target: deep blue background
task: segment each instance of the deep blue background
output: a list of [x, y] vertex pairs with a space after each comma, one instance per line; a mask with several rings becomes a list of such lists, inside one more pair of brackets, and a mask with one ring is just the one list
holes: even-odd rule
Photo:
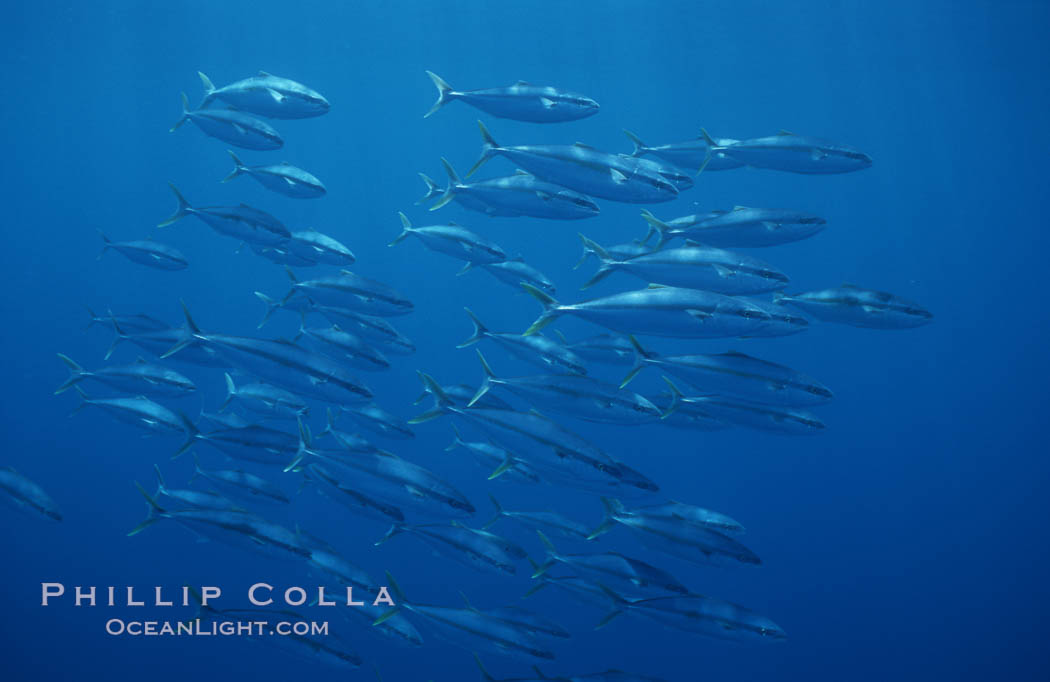
[[[791, 439], [735, 429], [713, 434], [569, 425], [659, 481], [668, 496], [729, 513], [748, 527], [747, 542], [766, 562], [760, 569], [701, 569], [669, 560], [665, 564], [695, 590], [745, 604], [774, 618], [791, 636], [783, 645], [735, 644], [669, 632], [626, 618], [593, 633], [599, 613], [542, 593], [531, 603], [577, 632], [547, 674], [581, 673], [615, 666], [678, 680], [1044, 679], [1047, 540], [1045, 405], [1048, 373], [1045, 281], [1048, 70], [1046, 3], [940, 2], [450, 2], [263, 2], [21, 3], [8, 9], [3, 26], [3, 247], [0, 251], [3, 387], [0, 396], [3, 460], [44, 485], [66, 512], [63, 524], [5, 514], [0, 528], [1, 678], [22, 679], [282, 680], [305, 672], [321, 680], [346, 676], [244, 641], [107, 638], [104, 609], [39, 608], [39, 582], [93, 585], [216, 584], [234, 593], [253, 581], [311, 585], [303, 570], [205, 544], [164, 523], [132, 539], [124, 535], [145, 513], [131, 480], [149, 481], [155, 460], [177, 484], [189, 474], [189, 459], [167, 462], [175, 441], [149, 440], [91, 410], [67, 420], [76, 397], [50, 395], [66, 374], [54, 354], [63, 351], [89, 368], [101, 364], [109, 330], [83, 331], [86, 305], [179, 320], [178, 299], [185, 299], [204, 328], [249, 334], [263, 311], [251, 292], [285, 293], [284, 273], [190, 218], [164, 231], [152, 227], [175, 206], [165, 183], [173, 180], [195, 204], [251, 202], [296, 227], [315, 226], [347, 243], [360, 259], [355, 271], [390, 282], [416, 302], [416, 314], [395, 322], [420, 348], [386, 375], [368, 378], [387, 408], [409, 417], [421, 367], [447, 382], [478, 380], [475, 353], [454, 348], [471, 330], [461, 307], [468, 304], [495, 330], [522, 330], [539, 310], [532, 300], [477, 273], [454, 277], [458, 265], [410, 241], [388, 250], [402, 209], [423, 225], [418, 170], [439, 178], [441, 154], [464, 172], [478, 155], [477, 112], [458, 102], [423, 121], [434, 95], [424, 68], [465, 89], [529, 80], [587, 93], [603, 105], [598, 117], [548, 128], [489, 119], [495, 138], [508, 144], [576, 141], [627, 152], [626, 126], [652, 144], [690, 138], [704, 125], [716, 136], [750, 137], [785, 129], [848, 142], [876, 159], [871, 170], [844, 176], [810, 177], [746, 170], [708, 174], [673, 204], [652, 207], [661, 218], [738, 204], [798, 208], [827, 217], [827, 231], [802, 243], [754, 253], [790, 273], [793, 291], [852, 282], [914, 298], [937, 314], [933, 325], [900, 333], [821, 325], [790, 339], [693, 345], [714, 352], [735, 347], [799, 368], [832, 386], [837, 399], [820, 413], [831, 428], [817, 437]], [[297, 202], [268, 194], [249, 179], [217, 184], [230, 169], [223, 145], [188, 125], [171, 135], [181, 89], [199, 98], [198, 68], [220, 85], [263, 69], [308, 83], [329, 97], [333, 111], [319, 119], [274, 123], [287, 139], [282, 152], [243, 154], [252, 163], [285, 159], [315, 172], [330, 188], [323, 200]], [[529, 581], [466, 572], [407, 537], [371, 548], [382, 530], [304, 492], [293, 516], [379, 576], [388, 567], [417, 600], [454, 605], [461, 589], [479, 606], [517, 602]], [[548, 272], [567, 301], [594, 266], [573, 272], [580, 230], [602, 243], [620, 243], [643, 233], [637, 207], [602, 202], [602, 216], [579, 224], [486, 218], [450, 205], [434, 215], [461, 221]], [[475, 680], [471, 657], [431, 639], [417, 653], [357, 642], [388, 680]], [[488, 516], [483, 473], [441, 450], [451, 436], [447, 423], [422, 425], [416, 441], [392, 448], [457, 482]], [[117, 240], [156, 236], [182, 249], [192, 263], [184, 273], [149, 272], [111, 253], [96, 263], [99, 227]], [[590, 523], [599, 521], [597, 500], [493, 483], [508, 508], [557, 508]], [[222, 399], [221, 374], [197, 371], [210, 410]], [[498, 678], [525, 675], [524, 665], [487, 656]], [[501, 374], [528, 370], [492, 348], [488, 358]], [[641, 553], [619, 530], [602, 545]], [[509, 524], [500, 528], [541, 554], [535, 539]], [[604, 294], [635, 284], [617, 275], [595, 290]], [[272, 323], [271, 334], [294, 333], [290, 315]], [[574, 338], [597, 330], [563, 322]], [[513, 170], [495, 159], [482, 176]], [[656, 373], [633, 387], [659, 390]]]

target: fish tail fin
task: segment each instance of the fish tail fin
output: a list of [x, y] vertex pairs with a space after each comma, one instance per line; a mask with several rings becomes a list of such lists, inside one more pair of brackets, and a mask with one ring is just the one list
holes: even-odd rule
[[606, 614], [597, 624], [594, 629], [597, 630], [603, 628], [624, 612], [620, 608], [615, 608]]
[[786, 295], [779, 291], [777, 292], [773, 292], [772, 299], [774, 304], [780, 304], [785, 299]]
[[658, 235], [658, 240], [657, 247], [662, 246], [668, 239], [667, 233], [671, 228], [671, 226], [655, 217], [649, 210], [642, 209], [641, 214], [648, 224], [650, 228], [642, 242], [647, 242], [654, 233]]
[[127, 535], [133, 536], [141, 532], [154, 523], [166, 512], [146, 490], [136, 481], [135, 486], [148, 503], [148, 512], [145, 520], [130, 531]]
[[473, 653], [474, 659], [479, 669], [482, 679], [488, 682], [496, 682], [496, 678], [493, 677], [487, 670], [483, 664], [477, 653]]
[[383, 544], [393, 537], [401, 533], [405, 529], [402, 525], [394, 523], [390, 528], [385, 535], [374, 543], [374, 546], [379, 546]]
[[469, 308], [464, 308], [471, 320], [474, 326], [474, 330], [473, 335], [456, 347], [458, 348], [463, 348], [478, 342], [482, 339], [489, 331], [477, 317]]
[[100, 260], [105, 253], [112, 245], [111, 241], [104, 233], [100, 228], [96, 230], [102, 239], [104, 243], [102, 250], [99, 253], [96, 260]]
[[629, 139], [633, 143], [634, 147], [633, 151], [631, 155], [637, 157], [642, 155], [649, 151], [647, 145], [639, 138], [629, 130], [624, 129], [623, 132]]
[[236, 397], [237, 391], [234, 381], [229, 373], [225, 373], [224, 375], [227, 393], [224, 401], [219, 410], [220, 413], [226, 409], [232, 400]]
[[199, 477], [203, 476], [205, 474], [201, 468], [199, 458], [195, 452], [193, 455], [193, 462], [194, 470], [191, 477], [189, 480], [190, 484]]
[[661, 419], [665, 419], [669, 416], [680, 406], [683, 395], [677, 387], [667, 376], [662, 376], [663, 380], [667, 383], [670, 388], [672, 395], [672, 400], [669, 406], [661, 416]]
[[539, 289], [527, 283], [522, 282], [522, 287], [540, 303], [543, 307], [543, 311], [541, 315], [523, 334], [525, 336], [533, 335], [541, 330], [552, 322], [559, 314], [557, 310], [559, 303], [551, 296]]
[[624, 512], [624, 505], [618, 500], [614, 498], [602, 497], [601, 500], [604, 506], [604, 516], [602, 522], [588, 535], [587, 540], [593, 540], [609, 532], [615, 525], [614, 515], [619, 514]]
[[621, 389], [626, 387], [645, 367], [645, 361], [655, 357], [655, 354], [643, 348], [634, 335], [629, 335], [628, 337], [635, 351], [635, 358], [633, 367], [620, 384]]
[[111, 311], [108, 312], [110, 320], [115, 332], [116, 336], [105, 354], [104, 359], [108, 360], [120, 342], [130, 337], [120, 328], [120, 327], [115, 317]]
[[554, 545], [548, 537], [541, 531], [537, 529], [537, 533], [540, 539], [544, 546], [546, 553], [550, 556], [556, 555], [557, 551]]
[[[446, 452], [450, 451], [454, 449], [463, 445], [462, 436], [457, 428], [453, 422], [452, 427], [454, 434], [452, 442], [445, 449]], [[426, 394], [424, 392], [424, 397]]]
[[334, 415], [332, 410], [329, 406], [326, 409], [326, 425], [324, 429], [317, 435], [320, 437], [332, 433], [334, 429]]
[[154, 468], [155, 474], [157, 481], [157, 491], [153, 497], [158, 497], [163, 494], [166, 494], [167, 489], [161, 472], [158, 465], [154, 463]]
[[479, 388], [471, 400], [468, 402], [467, 407], [471, 407], [492, 388], [492, 380], [496, 379], [496, 375], [488, 364], [480, 350], [476, 351], [485, 376]]
[[431, 71], [425, 71], [430, 78], [438, 91], [438, 98], [427, 113], [423, 117], [428, 118], [450, 101], [454, 92], [451, 86], [441, 78]]
[[262, 292], [256, 291], [255, 294], [267, 307], [266, 311], [263, 318], [256, 328], [261, 329], [268, 321], [274, 312], [281, 307], [282, 303], [271, 298]]
[[440, 199], [429, 208], [430, 212], [436, 210], [442, 207], [454, 199], [457, 186], [460, 185], [460, 180], [449, 162], [443, 156], [441, 160], [448, 179], [444, 192]]
[[433, 377], [421, 371], [417, 372], [424, 385], [424, 391], [434, 397], [436, 402], [434, 408], [407, 421], [410, 424], [417, 424], [432, 420], [443, 415], [446, 407], [453, 405], [453, 402]]
[[493, 155], [494, 151], [499, 146], [483, 123], [479, 119], [478, 123], [483, 142], [481, 155], [479, 159], [468, 172], [466, 177], [470, 177]]
[[393, 576], [389, 571], [385, 571], [385, 574], [390, 587], [399, 603], [407, 601], [405, 594]]
[[161, 359], [167, 358], [177, 353], [187, 347], [194, 344], [201, 333], [199, 328], [194, 321], [184, 301], [180, 301], [187, 326], [191, 332], [189, 336], [176, 342], [168, 351], [161, 355]]
[[718, 147], [720, 146], [710, 135], [706, 129], [707, 128], [701, 128], [701, 134], [700, 136], [708, 146], [709, 148]]
[[158, 224], [158, 227], [165, 227], [176, 222], [190, 213], [193, 209], [173, 183], [168, 182], [169, 186], [174, 194], [177, 201], [177, 206], [176, 210], [170, 217]]
[[73, 387], [76, 391], [81, 401], [68, 415], [72, 417], [86, 407], [89, 403], [90, 399], [80, 386], [74, 383]]
[[190, 113], [188, 99], [185, 93], [180, 93], [182, 109], [182, 115], [178, 121], [169, 129], [169, 132], [174, 132], [186, 122], [189, 118]]
[[502, 463], [488, 476], [488, 480], [494, 480], [515, 466], [516, 462], [515, 458], [511, 455], [509, 453]]
[[495, 509], [494, 516], [486, 523], [482, 526], [482, 530], [486, 530], [500, 520], [504, 514], [504, 510], [496, 498], [490, 494], [489, 498]]
[[89, 315], [89, 320], [87, 324], [84, 329], [89, 329], [96, 324], [102, 322], [102, 318], [99, 318], [89, 306], [85, 305], [83, 306], [87, 311]]
[[216, 89], [209, 77], [199, 70], [198, 75], [202, 83], [204, 94], [200, 107], [203, 108], [207, 106], [214, 97]]
[[589, 254], [594, 254], [601, 261], [601, 265], [592, 278], [582, 285], [580, 289], [586, 289], [592, 286], [611, 274], [617, 261], [601, 246], [581, 233], [580, 236], [583, 246], [583, 254], [578, 264], [582, 264]]
[[423, 173], [418, 173], [418, 174], [425, 184], [427, 188], [427, 193], [414, 204], [419, 205], [435, 196], [439, 195], [442, 191], [439, 185], [430, 177]]
[[66, 364], [70, 371], [70, 375], [66, 382], [64, 383], [54, 391], [55, 395], [62, 393], [72, 387], [83, 378], [83, 368], [70, 358], [62, 353], [56, 355]]
[[399, 216], [402, 224], [402, 232], [386, 246], [390, 247], [397, 245], [409, 236], [412, 231], [412, 225], [410, 220], [403, 212], [399, 212]]
[[180, 419], [186, 439], [177, 451], [173, 454], [172, 459], [177, 458], [188, 450], [193, 447], [199, 434], [199, 431], [194, 423], [182, 412], [178, 411], [175, 415]]
[[220, 182], [225, 183], [246, 172], [247, 168], [232, 150], [227, 150], [235, 166], [234, 170]]

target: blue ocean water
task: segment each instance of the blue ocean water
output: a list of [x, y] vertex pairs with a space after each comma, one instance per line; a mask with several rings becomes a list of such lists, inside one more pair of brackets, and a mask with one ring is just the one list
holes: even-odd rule
[[[525, 605], [556, 619], [574, 634], [541, 669], [551, 677], [618, 668], [674, 680], [1044, 679], [1047, 669], [1041, 617], [1047, 606], [1045, 390], [1048, 373], [1044, 285], [1048, 72], [1046, 3], [767, 2], [317, 2], [40, 3], [9, 8], [4, 26], [4, 294], [3, 461], [41, 484], [63, 507], [63, 523], [5, 513], [0, 528], [3, 561], [0, 678], [10, 680], [343, 678], [349, 675], [244, 639], [109, 637], [102, 626], [112, 615], [146, 617], [132, 610], [40, 605], [39, 585], [220, 585], [233, 601], [252, 582], [310, 586], [316, 582], [300, 567], [201, 542], [167, 523], [126, 538], [146, 509], [132, 482], [152, 488], [154, 462], [181, 486], [193, 470], [189, 457], [169, 461], [178, 439], [148, 438], [90, 408], [68, 419], [76, 394], [51, 395], [66, 375], [59, 351], [89, 368], [99, 367], [113, 334], [88, 320], [84, 306], [180, 322], [180, 298], [204, 329], [251, 335], [264, 311], [253, 291], [284, 296], [286, 273], [190, 218], [165, 229], [153, 227], [174, 209], [169, 180], [195, 205], [251, 203], [296, 228], [316, 226], [356, 252], [354, 272], [390, 283], [416, 303], [414, 314], [393, 321], [419, 348], [368, 380], [382, 406], [406, 418], [416, 413], [419, 368], [447, 383], [478, 383], [482, 375], [473, 350], [454, 347], [470, 335], [467, 305], [494, 331], [522, 331], [540, 313], [535, 301], [475, 271], [456, 277], [458, 265], [410, 240], [390, 249], [402, 210], [417, 224], [455, 220], [524, 257], [555, 280], [560, 301], [574, 301], [594, 264], [573, 271], [581, 232], [607, 245], [643, 235], [638, 206], [601, 201], [601, 216], [576, 223], [488, 217], [450, 205], [431, 215], [412, 203], [425, 191], [416, 172], [442, 178], [441, 155], [463, 172], [479, 155], [478, 117], [506, 144], [583, 142], [629, 153], [625, 127], [652, 144], [689, 139], [703, 126], [719, 137], [755, 137], [784, 129], [849, 143], [875, 159], [868, 171], [823, 177], [750, 170], [705, 173], [673, 203], [648, 207], [663, 218], [737, 205], [796, 208], [827, 217], [828, 229], [810, 240], [752, 252], [791, 275], [790, 292], [854, 283], [914, 299], [936, 314], [933, 323], [915, 330], [884, 331], [823, 324], [786, 339], [651, 343], [659, 350], [743, 350], [802, 370], [833, 388], [835, 400], [819, 410], [826, 432], [795, 438], [741, 429], [701, 432], [564, 423], [659, 483], [664, 496], [731, 514], [747, 527], [746, 543], [764, 559], [760, 567], [703, 568], [651, 553], [620, 528], [599, 543], [665, 567], [698, 592], [739, 603], [771, 617], [789, 634], [785, 643], [731, 642], [671, 631], [626, 616], [595, 632], [603, 612], [544, 591], [522, 602], [531, 583], [524, 566], [512, 577], [471, 572], [405, 537], [372, 547], [385, 530], [304, 490], [285, 519], [327, 539], [378, 578], [388, 569], [413, 599], [434, 604]], [[322, 91], [333, 108], [322, 118], [273, 122], [287, 140], [282, 151], [242, 154], [249, 163], [288, 160], [322, 177], [330, 193], [320, 200], [298, 202], [269, 193], [247, 178], [218, 184], [231, 169], [224, 145], [189, 126], [167, 133], [179, 115], [179, 91], [198, 101], [200, 69], [221, 85], [265, 69]], [[511, 509], [549, 508], [597, 526], [602, 512], [596, 496], [487, 480], [459, 454], [442, 450], [452, 438], [446, 419], [419, 425], [415, 440], [382, 445], [435, 471], [466, 492], [487, 520], [489, 491]], [[435, 95], [425, 68], [465, 90], [527, 80], [582, 92], [602, 103], [598, 116], [548, 127], [490, 118], [456, 101], [424, 121]], [[479, 675], [468, 653], [430, 638], [420, 650], [400, 649], [327, 615], [368, 662], [356, 678], [395, 680], [471, 680]], [[191, 266], [181, 273], [144, 269], [101, 249], [96, 227], [115, 240], [154, 237], [182, 250]], [[177, 404], [189, 414], [216, 409], [225, 395], [220, 371], [188, 369], [203, 394]], [[527, 663], [485, 654], [487, 668], [499, 679], [529, 675]], [[493, 348], [485, 354], [500, 375], [530, 374], [530, 368]], [[502, 520], [497, 527], [541, 559], [542, 547], [531, 533]], [[264, 330], [271, 336], [294, 336], [295, 316], [279, 314]], [[557, 324], [573, 340], [601, 330], [567, 320]], [[628, 277], [617, 274], [592, 291], [602, 295], [627, 288]], [[647, 395], [663, 390], [656, 371], [631, 385]], [[188, 610], [144, 608], [152, 618], [186, 618]], [[480, 174], [484, 178], [514, 169], [497, 158]], [[134, 361], [136, 348], [122, 343], [113, 359]]]

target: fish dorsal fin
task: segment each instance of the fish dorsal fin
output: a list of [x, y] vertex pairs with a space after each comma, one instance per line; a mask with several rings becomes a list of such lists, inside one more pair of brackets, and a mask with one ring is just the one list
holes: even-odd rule
[[516, 85], [529, 86], [533, 85], [531, 83], [523, 80], [519, 80], [514, 84]]
[[840, 288], [859, 290], [861, 287], [851, 283], [843, 283]]
[[795, 134], [789, 131], [782, 129], [780, 129], [777, 134], [779, 136], [795, 136]]
[[667, 288], [667, 285], [660, 284], [656, 283], [652, 283], [648, 284], [647, 289], [660, 289]]
[[749, 207], [743, 206], [741, 206], [737, 205], [739, 206], [734, 206], [732, 210], [734, 211], [738, 211], [749, 210]]
[[574, 147], [578, 147], [583, 149], [594, 150], [594, 148], [582, 142], [577, 141], [573, 145]]
[[257, 74], [258, 77], [272, 77], [270, 76], [272, 75], [267, 72], [260, 70]]
[[532, 176], [532, 174], [524, 170], [519, 168], [520, 169], [515, 169], [515, 175], [526, 176]]
[[723, 355], [728, 356], [739, 358], [746, 358], [751, 359], [751, 356], [736, 350], [731, 349], [723, 353]]

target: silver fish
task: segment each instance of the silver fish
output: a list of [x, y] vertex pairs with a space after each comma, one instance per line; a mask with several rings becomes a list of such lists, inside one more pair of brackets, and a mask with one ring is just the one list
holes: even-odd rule
[[10, 467], [0, 467], [0, 498], [12, 506], [19, 509], [30, 509], [35, 512], [57, 521], [62, 521], [62, 515], [58, 506], [52, 498], [37, 484]]
[[738, 206], [729, 211], [716, 210], [708, 213], [684, 216], [665, 223], [646, 210], [642, 210], [642, 215], [649, 225], [646, 241], [653, 233], [659, 234], [658, 247], [675, 237], [684, 237], [712, 247], [728, 248], [741, 247], [767, 247], [798, 241], [813, 236], [825, 228], [826, 221], [820, 217], [792, 210], [756, 208]]
[[107, 250], [112, 249], [120, 253], [132, 261], [150, 267], [163, 270], [181, 270], [189, 267], [186, 258], [178, 250], [161, 243], [150, 240], [143, 240], [120, 242], [113, 242], [99, 229], [100, 235], [104, 242], [104, 247], [98, 258], [100, 259]]
[[438, 99], [424, 117], [430, 116], [450, 101], [459, 100], [496, 117], [536, 123], [552, 123], [582, 119], [597, 113], [600, 105], [592, 99], [575, 93], [560, 90], [554, 87], [533, 85], [524, 81], [519, 81], [510, 86], [468, 91], [457, 91], [432, 72], [426, 71], [438, 91]]
[[404, 213], [399, 213], [403, 230], [388, 246], [393, 246], [401, 242], [409, 236], [415, 236], [430, 250], [447, 255], [460, 260], [466, 261], [467, 265], [463, 271], [475, 264], [499, 263], [506, 260], [506, 254], [499, 246], [456, 224], [413, 227], [410, 221]]
[[70, 371], [69, 379], [57, 389], [54, 394], [59, 394], [85, 380], [94, 381], [128, 393], [143, 391], [162, 397], [183, 397], [196, 391], [196, 386], [190, 379], [175, 371], [149, 363], [140, 357], [130, 365], [104, 367], [96, 370], [86, 370], [66, 355], [59, 353], [58, 357], [66, 364]]
[[872, 165], [872, 160], [868, 155], [846, 145], [798, 135], [782, 130], [777, 135], [736, 141], [729, 145], [723, 145], [709, 137], [705, 131], [701, 132], [713, 153], [721, 153], [751, 167], [778, 170], [803, 174], [831, 174], [851, 172], [867, 168]]
[[273, 75], [260, 70], [256, 76], [237, 81], [221, 88], [216, 88], [205, 74], [198, 72], [205, 92], [201, 107], [205, 107], [215, 100], [219, 100], [239, 109], [271, 118], [286, 119], [297, 119], [318, 116], [327, 112], [330, 107], [329, 102], [317, 92], [301, 84], [289, 79]]
[[171, 127], [170, 132], [174, 132], [187, 121], [191, 121], [205, 134], [232, 145], [246, 149], [262, 151], [280, 149], [283, 145], [283, 140], [278, 132], [266, 122], [239, 111], [224, 109], [199, 109], [191, 112], [185, 93], [181, 94], [183, 116]]
[[842, 287], [793, 295], [775, 295], [774, 302], [782, 304], [789, 304], [827, 322], [834, 322], [859, 327], [883, 329], [901, 329], [917, 327], [929, 323], [933, 317], [932, 313], [917, 304], [886, 292], [866, 289], [845, 283]]
[[292, 198], [316, 198], [326, 195], [326, 189], [322, 182], [310, 173], [285, 162], [277, 164], [249, 167], [244, 165], [234, 152], [227, 150], [235, 165], [234, 170], [222, 180], [223, 184], [241, 175], [248, 175], [268, 189]]
[[681, 168], [705, 171], [727, 170], [742, 167], [744, 163], [735, 159], [722, 148], [729, 147], [739, 141], [728, 137], [715, 139], [716, 147], [711, 147], [702, 135], [692, 140], [655, 146], [649, 146], [630, 131], [624, 130], [625, 134], [634, 145], [633, 156], [655, 156]]

